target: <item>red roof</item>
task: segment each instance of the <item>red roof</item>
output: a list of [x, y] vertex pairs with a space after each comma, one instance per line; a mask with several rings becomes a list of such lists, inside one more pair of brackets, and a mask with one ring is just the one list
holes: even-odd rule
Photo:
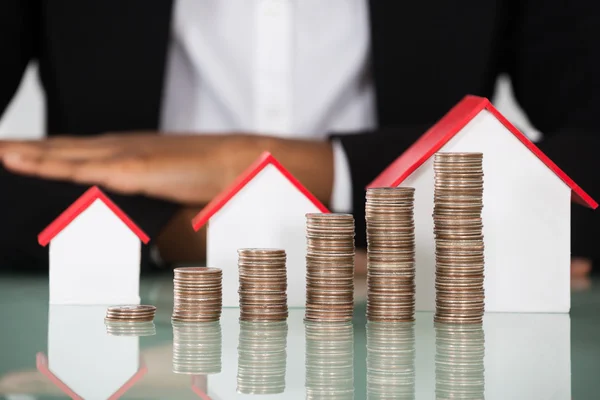
[[263, 152], [261, 156], [242, 173], [228, 188], [218, 195], [198, 214], [193, 218], [192, 222], [193, 228], [197, 231], [230, 200], [243, 188], [260, 172], [268, 165], [272, 165], [278, 169], [283, 175], [323, 213], [329, 212], [327, 208], [311, 193], [288, 171], [268, 152]]
[[[42, 353], [38, 353], [36, 356], [36, 363], [37, 369], [67, 395], [72, 399], [79, 400], [85, 400], [76, 393], [48, 369], [48, 358]], [[143, 362], [143, 360], [140, 360], [140, 367], [138, 371], [122, 386], [112, 395], [110, 396], [108, 400], [116, 400], [120, 398], [147, 373], [147, 368]]]
[[38, 241], [40, 245], [45, 246], [59, 233], [73, 221], [78, 215], [89, 207], [95, 200], [99, 199], [137, 235], [144, 244], [149, 243], [149, 237], [114, 203], [96, 186], [93, 186], [82, 195], [38, 235]]
[[580, 204], [593, 209], [597, 208], [598, 203], [594, 200], [522, 133], [503, 116], [491, 103], [488, 99], [476, 96], [468, 95], [455, 106], [440, 120], [424, 134], [410, 147], [381, 173], [368, 187], [394, 187], [399, 185], [427, 160], [438, 151], [481, 111], [485, 109], [492, 114], [519, 140], [572, 190], [572, 200]]

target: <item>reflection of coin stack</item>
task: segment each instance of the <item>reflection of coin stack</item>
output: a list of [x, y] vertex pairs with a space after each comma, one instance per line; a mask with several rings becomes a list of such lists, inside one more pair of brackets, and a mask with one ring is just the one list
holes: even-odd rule
[[219, 321], [214, 322], [198, 323], [173, 322], [173, 372], [179, 374], [201, 375], [214, 374], [221, 372], [222, 345], [221, 326]]
[[368, 286], [367, 317], [369, 321], [414, 321], [415, 297], [415, 244], [413, 208], [414, 204], [414, 188], [373, 188], [367, 190], [366, 201], [366, 217], [368, 249], [368, 269], [367, 280]]
[[436, 243], [436, 307], [434, 321], [452, 323], [481, 323], [484, 310], [484, 247], [482, 230], [483, 182], [482, 153], [437, 153], [434, 160], [435, 182], [434, 209], [434, 228]]
[[307, 253], [306, 260], [307, 264], [306, 291], [306, 320], [317, 321], [351, 321], [353, 312], [354, 268], [354, 217], [350, 214], [323, 214], [315, 213], [306, 215], [307, 221]]
[[125, 322], [105, 321], [106, 330], [109, 335], [116, 336], [153, 336], [156, 332], [154, 322], [150, 321], [142, 322], [134, 322], [136, 323]]
[[354, 398], [354, 355], [353, 326], [350, 322], [332, 323], [325, 323], [305, 321], [306, 353], [306, 399], [328, 399], [341, 400]]
[[240, 317], [244, 321], [281, 321], [286, 319], [288, 315], [287, 300], [287, 286], [286, 255], [285, 250], [275, 249], [238, 249]]
[[414, 323], [378, 322], [368, 321], [367, 326], [367, 396], [369, 400], [388, 399], [401, 399], [406, 400], [415, 398], [415, 344]]
[[181, 267], [174, 269], [174, 306], [172, 320], [180, 322], [209, 322], [220, 320], [222, 305], [222, 270], [217, 268], [195, 267]]
[[485, 339], [482, 324], [445, 324], [435, 323], [436, 335], [436, 355], [435, 360], [436, 382], [436, 393], [437, 399], [484, 399], [485, 389], [484, 357], [485, 349]]
[[238, 352], [237, 392], [244, 394], [272, 394], [283, 393], [285, 389], [287, 328], [287, 321], [267, 322], [240, 321], [240, 330]]

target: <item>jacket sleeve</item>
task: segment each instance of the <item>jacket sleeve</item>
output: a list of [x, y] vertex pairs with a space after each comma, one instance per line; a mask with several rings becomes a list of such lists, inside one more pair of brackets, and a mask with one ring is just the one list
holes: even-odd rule
[[[600, 47], [598, 43], [600, 36], [600, 2], [585, 0], [529, 0], [514, 3], [516, 8], [509, 14], [514, 17], [509, 21], [505, 65], [511, 79], [516, 97], [532, 123], [544, 136], [538, 146], [579, 185], [596, 200], [600, 200], [600, 180], [598, 176], [600, 165], [600, 74]], [[599, 211], [593, 211], [573, 203], [572, 210], [572, 255], [600, 260], [600, 215]]]
[[36, 49], [35, 42], [38, 20], [35, 16], [38, 12], [37, 0], [1, 0], [0, 6], [0, 116], [3, 114], [20, 84], [24, 71], [30, 60], [35, 57]]

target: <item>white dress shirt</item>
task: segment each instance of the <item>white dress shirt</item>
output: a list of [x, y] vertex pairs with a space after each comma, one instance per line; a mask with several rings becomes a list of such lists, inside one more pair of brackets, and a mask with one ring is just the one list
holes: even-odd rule
[[[367, 2], [363, 0], [176, 0], [174, 10], [162, 115], [161, 130], [168, 132], [216, 133], [251, 132], [290, 138], [325, 139], [328, 133], [354, 132], [375, 127], [374, 90], [368, 70], [370, 41]], [[351, 212], [352, 190], [348, 161], [341, 145], [334, 142], [334, 184], [331, 202], [332, 209], [339, 212]]]

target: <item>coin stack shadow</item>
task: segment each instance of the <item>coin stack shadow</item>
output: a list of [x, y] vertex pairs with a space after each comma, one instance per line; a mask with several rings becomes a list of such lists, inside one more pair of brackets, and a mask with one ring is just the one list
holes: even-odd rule
[[239, 284], [240, 321], [282, 321], [288, 318], [287, 296], [287, 284], [286, 255], [285, 250], [277, 249], [238, 249]]
[[483, 170], [482, 163], [483, 157], [481, 153], [437, 153], [434, 160], [435, 182], [434, 205], [434, 227], [436, 251], [436, 309], [434, 320], [439, 322], [454, 323], [481, 323], [484, 311], [484, 254], [483, 227], [481, 215], [483, 204]]
[[352, 321], [353, 309], [354, 271], [354, 217], [350, 214], [329, 214], [311, 213], [306, 215], [307, 221], [307, 245], [306, 266], [307, 270], [306, 283], [306, 307], [305, 320], [335, 322]]
[[367, 400], [389, 399], [415, 400], [415, 334], [413, 322], [377, 322], [369, 321], [366, 326], [367, 332]]
[[174, 305], [172, 317], [172, 321], [183, 322], [214, 322], [220, 319], [222, 308], [222, 270], [218, 268], [196, 267], [180, 267], [174, 269]]
[[305, 358], [306, 376], [305, 388], [307, 400], [349, 400], [354, 398], [354, 335], [352, 322], [338, 322], [328, 323], [305, 321], [306, 360]]
[[286, 349], [288, 326], [286, 321], [263, 322], [247, 321], [240, 321], [240, 328], [238, 352], [237, 392], [243, 394], [262, 395], [283, 393], [285, 389], [286, 361], [287, 357]]
[[482, 324], [447, 324], [435, 323], [436, 341], [435, 369], [436, 385], [436, 399], [485, 399], [485, 370], [484, 366], [485, 344], [485, 338]]
[[105, 321], [106, 331], [108, 335], [115, 336], [133, 336], [137, 337], [144, 336], [151, 336], [156, 334], [156, 329], [153, 321], [139, 322], [132, 323], [128, 322], [118, 322], [106, 320], [108, 321]]
[[221, 372], [222, 364], [222, 337], [220, 321], [202, 323], [173, 322], [173, 372], [177, 374], [200, 375], [216, 374]]
[[367, 320], [372, 321], [386, 321], [405, 322], [414, 320], [415, 304], [415, 237], [414, 214], [414, 188], [402, 187], [394, 188], [371, 188], [367, 190], [366, 199], [367, 253], [368, 258], [367, 275]]

